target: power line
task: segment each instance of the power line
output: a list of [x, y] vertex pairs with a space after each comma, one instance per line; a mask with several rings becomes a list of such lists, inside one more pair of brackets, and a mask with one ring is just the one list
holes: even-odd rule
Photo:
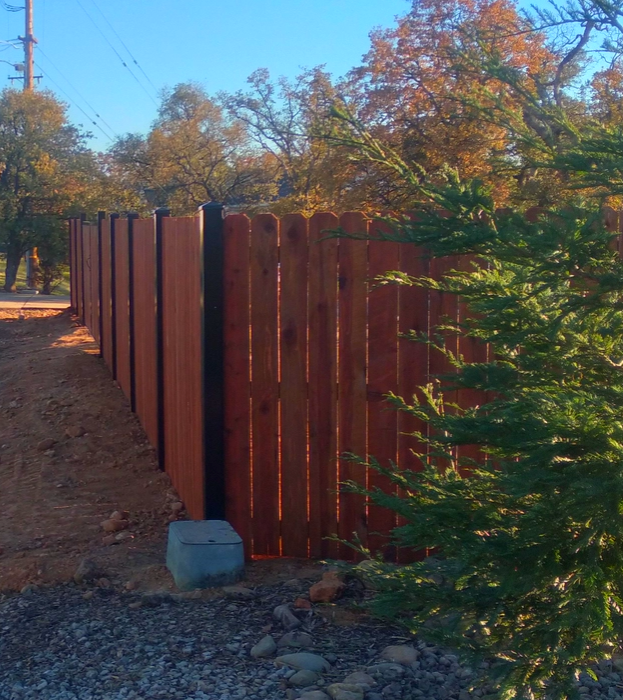
[[116, 135], [115, 130], [97, 111], [70, 80], [38, 45], [38, 52], [45, 57], [46, 61], [50, 63], [60, 75], [95, 115], [106, 127], [111, 132]]
[[101, 9], [95, 0], [91, 0], [91, 1], [110, 28], [123, 47], [124, 47], [133, 62], [141, 72], [157, 93], [159, 89], [154, 84], [142, 67], [138, 62], [126, 44]]
[[114, 137], [105, 131], [103, 127], [94, 120], [80, 105], [76, 103], [60, 85], [41, 67], [39, 63], [36, 63], [37, 68], [41, 71], [46, 78], [51, 82], [63, 93], [70, 103], [74, 105], [79, 110], [80, 110], [89, 121], [100, 130], [109, 141], [114, 141]]
[[151, 94], [127, 64], [121, 55], [108, 38], [84, 6], [80, 0], [76, 0], [77, 3], [110, 47], [121, 62], [123, 66], [127, 69], [134, 79], [157, 107], [160, 107]]

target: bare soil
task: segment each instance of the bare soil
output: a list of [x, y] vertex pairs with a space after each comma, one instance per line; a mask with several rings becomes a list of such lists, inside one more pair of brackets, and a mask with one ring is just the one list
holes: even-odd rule
[[[88, 330], [78, 325], [68, 312], [0, 310], [0, 591], [19, 590], [27, 584], [44, 585], [70, 581], [80, 561], [87, 556], [99, 564], [111, 586], [121, 586], [132, 580], [139, 589], [175, 590], [175, 586], [164, 565], [167, 529], [176, 495], [167, 476], [158, 469], [154, 453], [120, 389], [112, 379]], [[265, 560], [248, 566], [247, 577], [249, 584], [274, 584], [288, 579], [314, 577], [320, 566], [297, 560]], [[105, 546], [100, 523], [116, 510], [129, 510], [130, 537], [122, 543]], [[52, 448], [43, 441], [54, 441]]]

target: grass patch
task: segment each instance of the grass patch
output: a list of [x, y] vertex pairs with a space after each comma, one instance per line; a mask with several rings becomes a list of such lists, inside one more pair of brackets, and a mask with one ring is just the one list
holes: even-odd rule
[[[70, 294], [69, 271], [64, 272], [63, 280], [53, 289], [52, 296], [67, 296]], [[27, 288], [26, 279], [26, 264], [24, 259], [22, 259], [18, 270], [16, 282], [18, 290]], [[0, 292], [3, 291], [5, 280], [5, 276], [6, 260], [5, 255], [0, 254]]]

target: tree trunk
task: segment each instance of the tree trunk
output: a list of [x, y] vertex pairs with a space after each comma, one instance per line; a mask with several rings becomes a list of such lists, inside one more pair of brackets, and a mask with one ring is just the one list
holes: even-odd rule
[[16, 293], [16, 279], [21, 259], [21, 255], [9, 249], [6, 255], [5, 279], [4, 292]]

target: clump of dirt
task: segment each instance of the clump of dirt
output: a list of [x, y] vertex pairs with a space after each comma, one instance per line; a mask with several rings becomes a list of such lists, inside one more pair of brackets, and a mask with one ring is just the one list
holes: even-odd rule
[[[0, 591], [19, 590], [28, 584], [42, 585], [69, 582], [83, 557], [93, 558], [102, 569], [109, 584], [122, 586], [133, 580], [143, 590], [175, 590], [172, 578], [164, 566], [167, 528], [178, 500], [167, 475], [159, 470], [153, 450], [126, 399], [110, 375], [90, 334], [66, 312], [0, 310]], [[264, 560], [250, 566], [247, 573], [248, 585], [268, 584], [312, 575], [320, 568], [299, 560]], [[115, 538], [102, 531], [101, 523], [115, 511], [127, 511], [128, 526], [115, 544], [105, 544]]]

